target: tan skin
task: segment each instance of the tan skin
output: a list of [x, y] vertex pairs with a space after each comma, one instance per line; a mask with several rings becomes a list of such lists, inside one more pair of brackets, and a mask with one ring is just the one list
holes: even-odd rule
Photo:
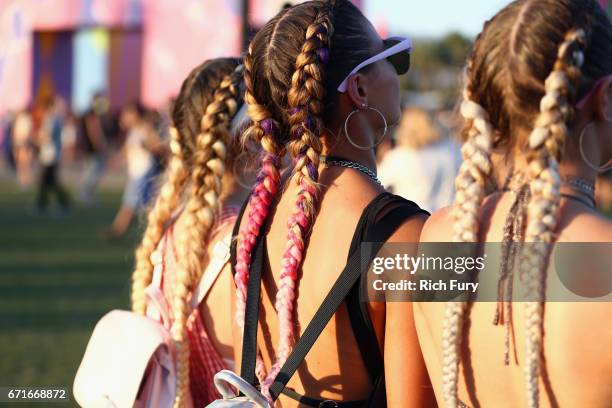
[[[383, 189], [357, 170], [320, 165], [319, 172], [323, 192], [319, 209], [304, 257], [297, 294], [296, 315], [299, 323], [298, 337], [310, 321], [345, 265], [355, 227], [364, 209]], [[366, 399], [372, 387], [351, 328], [346, 307], [343, 303], [288, 384], [298, 393], [314, 398], [348, 401]], [[342, 132], [345, 118], [352, 110], [365, 104], [379, 109], [391, 125], [398, 122], [400, 116], [399, 81], [394, 69], [387, 61], [380, 61], [365, 73], [358, 73], [349, 80], [348, 91], [339, 97], [337, 114], [327, 126], [323, 154], [337, 156], [358, 162], [372, 169], [376, 166], [374, 150], [360, 150], [351, 145]], [[399, 316], [387, 314], [385, 303], [368, 303], [369, 311], [381, 349], [391, 358], [398, 347], [409, 350], [411, 364], [420, 368], [403, 367], [401, 371], [388, 372], [387, 383], [391, 406], [413, 407], [423, 406], [424, 396], [421, 385], [429, 383], [423, 364], [414, 363], [422, 360], [414, 327], [398, 324]], [[278, 321], [274, 306], [282, 257], [286, 244], [287, 229], [286, 223], [293, 211], [298, 188], [293, 177], [285, 187], [271, 213], [271, 225], [266, 233], [267, 255], [262, 282], [262, 306], [258, 341], [266, 368], [270, 367], [278, 340]], [[350, 122], [349, 133], [354, 142], [362, 146], [372, 146], [382, 133], [383, 122], [377, 113], [363, 112], [353, 116]], [[405, 222], [388, 241], [392, 242], [417, 242], [426, 216], [415, 216]], [[382, 50], [382, 42], [372, 26], [368, 26], [373, 54]], [[236, 361], [240, 361], [242, 336], [235, 324], [235, 337]], [[289, 407], [301, 406], [295, 401], [281, 395], [276, 406]], [[412, 398], [400, 402], [399, 398], [403, 392], [406, 387]], [[398, 383], [399, 372], [406, 381]]]
[[[612, 308], [610, 303], [547, 303], [545, 307], [544, 328], [544, 375], [540, 382], [540, 406], [581, 407], [606, 407], [612, 400], [612, 358], [612, 327], [608, 323]], [[464, 338], [463, 358], [459, 379], [459, 398], [471, 407], [522, 407], [526, 398], [523, 372], [524, 350], [523, 309], [519, 302], [513, 307], [518, 364], [511, 358], [510, 367], [503, 366], [504, 330], [491, 325], [495, 303], [474, 303], [470, 315], [471, 327]], [[577, 142], [583, 127], [594, 120], [597, 124], [597, 131], [586, 134], [583, 144], [588, 157], [597, 165], [606, 163], [612, 156], [612, 123], [603, 121], [604, 116], [612, 119], [612, 85], [610, 81], [595, 94], [588, 105], [578, 113], [577, 122], [571, 132], [560, 170], [561, 176], [578, 176], [594, 182], [597, 174], [585, 164], [580, 155]], [[586, 205], [572, 200], [562, 199], [558, 228], [558, 242], [612, 242], [612, 221]], [[414, 315], [422, 350], [439, 402], [442, 406], [441, 391], [441, 330], [444, 314], [444, 303], [415, 303]], [[486, 198], [481, 213], [481, 241], [502, 242], [502, 229], [513, 198], [507, 193], [496, 193]], [[448, 209], [444, 209], [431, 216], [422, 231], [421, 242], [443, 242], [452, 240], [452, 222]], [[578, 191], [563, 186], [562, 192], [580, 196]], [[467, 380], [465, 366], [471, 367], [472, 377]], [[555, 279], [556, 275], [551, 267], [547, 279]], [[584, 277], [585, 271], [575, 270], [577, 278]], [[518, 157], [517, 162], [524, 166], [524, 158]]]

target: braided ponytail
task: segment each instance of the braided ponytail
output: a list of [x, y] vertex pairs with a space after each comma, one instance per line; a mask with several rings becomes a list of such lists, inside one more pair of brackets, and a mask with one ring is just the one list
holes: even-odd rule
[[132, 278], [132, 309], [137, 313], [144, 315], [146, 311], [145, 289], [151, 282], [153, 271], [152, 257], [159, 256], [155, 250], [162, 237], [165, 230], [165, 225], [178, 205], [181, 194], [185, 187], [188, 177], [183, 150], [184, 141], [176, 128], [172, 127], [170, 131], [170, 147], [172, 155], [169, 161], [165, 181], [162, 185], [153, 207], [149, 213], [147, 227], [144, 233], [142, 241], [136, 252], [136, 266]]
[[539, 380], [542, 348], [544, 283], [557, 221], [560, 197], [560, 177], [558, 167], [568, 133], [567, 123], [572, 119], [576, 88], [584, 58], [583, 50], [586, 45], [586, 35], [582, 29], [575, 29], [568, 32], [559, 48], [552, 72], [545, 81], [545, 94], [541, 101], [541, 111], [535, 122], [535, 126], [529, 137], [529, 148], [530, 152], [528, 156], [531, 196], [528, 208], [528, 219], [525, 242], [538, 243], [526, 246], [520, 266], [529, 296], [537, 300], [525, 303], [525, 324], [526, 338], [525, 375], [527, 390], [527, 407], [532, 408], [539, 407]]
[[[491, 169], [492, 129], [487, 112], [477, 103], [472, 100], [470, 89], [471, 84], [468, 82], [463, 93], [463, 101], [459, 110], [466, 121], [464, 133], [468, 137], [461, 150], [464, 159], [455, 182], [456, 190], [455, 204], [451, 213], [454, 225], [453, 242], [476, 242], [478, 237], [478, 212], [485, 195], [485, 185]], [[443, 378], [443, 398], [447, 407], [455, 408], [458, 402], [457, 395], [458, 376], [464, 314], [467, 306], [465, 302], [448, 302], [446, 306], [442, 332], [443, 364], [442, 370]], [[469, 79], [472, 68], [472, 56], [466, 68], [466, 78]]]
[[191, 174], [191, 184], [192, 192], [185, 211], [185, 225], [189, 226], [177, 246], [180, 255], [178, 272], [175, 284], [174, 298], [172, 304], [174, 320], [171, 332], [177, 348], [177, 395], [174, 407], [182, 407], [189, 392], [189, 346], [186, 336], [187, 319], [191, 313], [189, 297], [200, 277], [202, 272], [206, 246], [201, 244], [207, 241], [210, 230], [220, 209], [220, 198], [222, 191], [222, 178], [225, 172], [228, 138], [231, 121], [238, 108], [239, 90], [236, 76], [225, 76], [215, 93], [213, 101], [207, 107], [201, 121], [201, 131], [196, 140], [194, 155], [194, 164]]
[[278, 313], [279, 325], [279, 343], [276, 359], [262, 387], [263, 393], [267, 391], [282, 366], [291, 353], [293, 343], [295, 288], [309, 230], [314, 221], [319, 196], [318, 179], [318, 169], [322, 147], [319, 133], [323, 126], [322, 117], [325, 94], [323, 66], [328, 60], [330, 41], [333, 31], [330, 7], [320, 10], [314, 20], [306, 29], [306, 38], [300, 53], [296, 58], [295, 71], [292, 76], [291, 87], [288, 92], [290, 135], [293, 140], [289, 144], [289, 153], [294, 158], [296, 179], [300, 188], [293, 212], [287, 223], [288, 230], [287, 243], [283, 256], [275, 307]]
[[252, 254], [257, 238], [261, 232], [261, 228], [268, 215], [270, 207], [280, 181], [280, 160], [282, 152], [275, 139], [275, 135], [278, 131], [278, 125], [264, 105], [258, 103], [253, 93], [254, 81], [252, 73], [253, 60], [251, 44], [248, 54], [245, 56], [244, 63], [245, 101], [248, 105], [248, 114], [252, 121], [251, 125], [245, 132], [244, 138], [254, 140], [262, 145], [262, 166], [249, 200], [249, 209], [247, 221], [241, 229], [237, 247], [237, 254], [235, 282], [237, 287], [237, 301], [236, 320], [238, 325], [242, 328], [244, 324], [244, 317], [246, 302], [246, 293]]

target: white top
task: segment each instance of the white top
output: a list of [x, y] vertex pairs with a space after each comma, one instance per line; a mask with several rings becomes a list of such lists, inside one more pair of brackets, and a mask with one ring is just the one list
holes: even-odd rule
[[145, 146], [146, 133], [147, 131], [145, 127], [135, 127], [129, 130], [126, 141], [127, 169], [128, 176], [131, 178], [135, 178], [144, 177], [154, 164], [154, 158], [152, 154]]
[[449, 205], [453, 202], [455, 190], [454, 184], [462, 159], [459, 145], [453, 140], [446, 138], [436, 143], [415, 150], [404, 147], [395, 148], [386, 155], [378, 167], [378, 177], [386, 188], [392, 188], [394, 193], [414, 202], [427, 211], [432, 212]]

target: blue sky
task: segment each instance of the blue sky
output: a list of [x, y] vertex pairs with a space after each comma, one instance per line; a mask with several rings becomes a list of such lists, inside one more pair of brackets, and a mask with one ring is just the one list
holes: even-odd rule
[[415, 37], [439, 37], [451, 31], [458, 31], [469, 36], [475, 36], [482, 28], [484, 21], [491, 17], [504, 6], [510, 2], [509, 0], [394, 0], [365, 0], [366, 7], [365, 11], [369, 18], [377, 25], [381, 23], [388, 24], [389, 34], [405, 34]]

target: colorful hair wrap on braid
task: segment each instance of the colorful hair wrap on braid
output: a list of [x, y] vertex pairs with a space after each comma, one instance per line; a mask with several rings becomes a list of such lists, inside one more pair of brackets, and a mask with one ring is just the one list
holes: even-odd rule
[[324, 120], [330, 120], [338, 114], [336, 87], [345, 75], [347, 67], [355, 66], [371, 55], [371, 40], [364, 29], [369, 23], [357, 7], [348, 0], [313, 0], [298, 4], [282, 11], [259, 30], [251, 43], [245, 61], [246, 100], [253, 125], [245, 132], [245, 139], [260, 142], [263, 149], [263, 166], [249, 202], [248, 214], [242, 224], [238, 240], [236, 269], [237, 301], [237, 324], [243, 327], [248, 277], [255, 244], [263, 229], [273, 201], [278, 193], [280, 159], [287, 151], [295, 166], [290, 181], [297, 183], [298, 191], [287, 224], [287, 238], [281, 261], [274, 307], [278, 316], [278, 342], [271, 366], [266, 374], [261, 358], [257, 359], [256, 372], [263, 394], [269, 397], [269, 389], [280, 369], [291, 353], [296, 333], [295, 312], [298, 280], [308, 239], [318, 211], [320, 197], [318, 172], [323, 146]]
[[[241, 328], [244, 324], [244, 310], [246, 303], [246, 295], [252, 252], [260, 232], [261, 228], [266, 220], [280, 181], [280, 158], [273, 153], [264, 150], [261, 154], [262, 167], [258, 174], [256, 182], [249, 199], [249, 210], [246, 223], [241, 227], [237, 248], [236, 274], [235, 279], [237, 289], [238, 302], [236, 316], [237, 323]], [[267, 136], [274, 132], [275, 127], [270, 119], [265, 119], [261, 126]]]
[[309, 25], [306, 31], [306, 40], [296, 60], [295, 69], [288, 94], [290, 131], [292, 140], [289, 145], [289, 152], [294, 158], [296, 181], [300, 187], [293, 212], [287, 223], [288, 231], [287, 242], [281, 263], [281, 269], [275, 305], [279, 321], [279, 344], [276, 353], [276, 359], [262, 385], [262, 391], [265, 395], [283, 365], [291, 353], [294, 340], [294, 314], [296, 287], [307, 239], [316, 215], [319, 197], [318, 178], [318, 168], [323, 145], [320, 139], [320, 131], [323, 127], [322, 117], [326, 92], [323, 82], [324, 78], [324, 66], [328, 59], [330, 40], [333, 34], [332, 11], [329, 6], [318, 13], [313, 23]]

